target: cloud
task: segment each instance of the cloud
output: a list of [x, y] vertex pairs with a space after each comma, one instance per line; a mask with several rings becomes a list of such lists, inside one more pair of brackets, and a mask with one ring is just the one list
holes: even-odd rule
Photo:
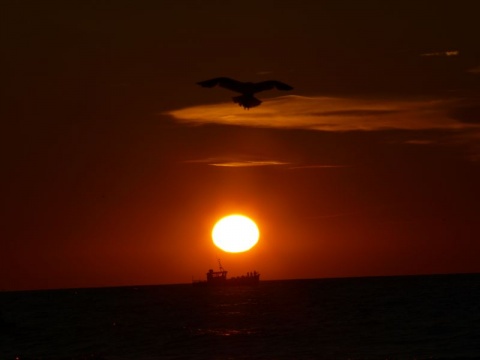
[[459, 55], [459, 51], [457, 50], [448, 50], [446, 51], [437, 52], [425, 53], [421, 54], [421, 56], [428, 57], [435, 56], [440, 57], [447, 56], [445, 57], [452, 56], [457, 56]]
[[247, 160], [241, 157], [237, 158], [233, 157], [231, 158], [211, 158], [192, 160], [184, 161], [187, 163], [199, 163], [206, 164], [210, 166], [223, 167], [248, 167], [271, 166], [287, 165], [290, 163], [276, 160]]
[[214, 163], [208, 164], [212, 166], [223, 167], [246, 167], [263, 166], [267, 166], [284, 165], [288, 164], [288, 163], [277, 161], [232, 161], [228, 162], [224, 162]]
[[209, 166], [222, 167], [254, 167], [277, 166], [282, 166], [288, 170], [307, 169], [329, 169], [350, 167], [349, 165], [327, 164], [305, 164], [305, 163], [297, 165], [291, 162], [276, 160], [259, 159], [258, 156], [239, 155], [241, 156], [221, 157], [207, 157], [209, 158], [190, 160], [184, 161], [185, 163], [200, 164], [204, 164]]
[[469, 117], [473, 113], [471, 109], [463, 113], [461, 109], [467, 107], [456, 100], [416, 100], [361, 99], [333, 97], [322, 97], [284, 96], [266, 100], [260, 107], [246, 111], [230, 102], [216, 104], [195, 106], [171, 111], [167, 113], [180, 123], [195, 125], [210, 124], [218, 124], [268, 128], [301, 129], [336, 132], [359, 131], [405, 130], [475, 130], [480, 131], [480, 125]]
[[346, 117], [350, 116], [359, 117], [364, 116], [393, 114], [401, 111], [395, 110], [342, 110], [340, 111], [328, 111], [322, 112], [312, 113], [312, 115], [325, 116], [342, 116]]
[[[372, 99], [315, 96], [309, 97], [290, 95], [265, 100], [258, 108], [246, 111], [230, 102], [215, 104], [194, 106], [167, 112], [176, 122], [187, 125], [221, 124], [247, 127], [289, 129], [299, 129], [328, 132], [362, 132], [399, 131], [404, 139], [401, 143], [412, 146], [430, 146], [434, 145], [447, 146], [465, 146], [467, 157], [474, 161], [480, 161], [480, 110], [477, 98], [459, 99], [411, 99], [395, 100], [382, 98]], [[329, 167], [342, 167], [343, 165], [294, 164], [276, 159], [242, 158], [233, 157], [228, 159], [210, 159], [206, 163], [211, 166], [226, 167], [280, 166], [290, 165], [290, 169], [317, 169]]]

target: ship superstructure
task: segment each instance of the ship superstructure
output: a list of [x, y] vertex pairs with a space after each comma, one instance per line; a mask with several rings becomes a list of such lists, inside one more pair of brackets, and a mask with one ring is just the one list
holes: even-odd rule
[[194, 281], [193, 284], [196, 285], [221, 286], [242, 285], [246, 285], [250, 286], [254, 285], [258, 285], [260, 276], [259, 272], [253, 271], [254, 272], [249, 272], [245, 275], [231, 278], [227, 278], [228, 271], [223, 268], [221, 264], [220, 260], [218, 260], [219, 264], [219, 271], [215, 271], [211, 268], [206, 274], [206, 281]]

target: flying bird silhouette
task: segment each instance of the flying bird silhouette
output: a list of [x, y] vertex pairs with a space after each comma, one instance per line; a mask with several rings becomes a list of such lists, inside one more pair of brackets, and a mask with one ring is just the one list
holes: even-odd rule
[[248, 82], [242, 82], [226, 77], [219, 77], [208, 80], [199, 82], [197, 84], [203, 87], [211, 88], [218, 85], [219, 86], [242, 94], [241, 96], [237, 96], [232, 98], [234, 102], [247, 109], [258, 106], [263, 102], [256, 98], [252, 95], [254, 94], [263, 91], [274, 89], [285, 91], [294, 89], [291, 86], [281, 82], [273, 80], [264, 81], [256, 83]]

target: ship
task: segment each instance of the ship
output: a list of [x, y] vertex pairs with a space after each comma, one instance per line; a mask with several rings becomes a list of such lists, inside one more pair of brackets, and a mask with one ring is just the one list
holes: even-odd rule
[[193, 281], [193, 285], [198, 286], [217, 286], [221, 287], [226, 286], [255, 286], [259, 284], [260, 275], [257, 271], [249, 272], [246, 275], [229, 278], [227, 276], [228, 271], [223, 268], [219, 259], [219, 271], [215, 271], [211, 268], [206, 274], [206, 280], [201, 280]]

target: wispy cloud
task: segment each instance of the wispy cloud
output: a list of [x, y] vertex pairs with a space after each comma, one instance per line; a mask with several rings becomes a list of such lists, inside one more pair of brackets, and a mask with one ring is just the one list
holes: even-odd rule
[[210, 166], [223, 167], [249, 167], [272, 166], [289, 165], [290, 163], [282, 161], [274, 160], [245, 159], [244, 157], [232, 157], [230, 158], [209, 158], [192, 160], [184, 161], [187, 163], [196, 163], [205, 164]]
[[464, 121], [458, 116], [458, 110], [455, 117], [450, 112], [458, 106], [457, 100], [397, 100], [375, 99], [362, 99], [331, 97], [317, 97], [285, 96], [267, 100], [259, 107], [247, 112], [231, 103], [224, 103], [209, 105], [200, 105], [168, 112], [168, 114], [181, 123], [196, 125], [209, 123], [255, 127], [290, 128], [337, 132], [356, 131], [373, 131], [397, 129], [402, 130], [460, 130], [473, 129], [480, 130], [480, 124]]
[[[286, 96], [265, 100], [261, 106], [250, 111], [246, 111], [229, 102], [216, 104], [195, 106], [167, 112], [179, 123], [192, 125], [217, 124], [264, 128], [297, 129], [330, 132], [345, 132], [406, 131], [412, 131], [412, 137], [402, 143], [419, 146], [440, 145], [467, 145], [471, 160], [480, 160], [480, 127], [478, 99], [414, 99], [410, 100], [364, 99], [316, 96], [317, 97]], [[332, 167], [332, 165], [316, 164], [299, 165], [273, 159], [230, 158], [232, 159], [210, 159], [207, 165], [221, 167], [241, 167], [290, 165], [290, 169], [309, 169]], [[430, 134], [417, 136], [418, 132]]]
[[221, 162], [208, 164], [212, 166], [223, 167], [246, 167], [267, 166], [273, 166], [284, 165], [288, 164], [288, 163], [277, 161], [233, 161], [229, 162]]
[[217, 157], [212, 157], [201, 159], [190, 160], [184, 161], [185, 163], [202, 164], [210, 166], [221, 167], [256, 167], [277, 166], [281, 166], [289, 170], [306, 169], [329, 169], [350, 167], [349, 165], [327, 164], [296, 164], [288, 161], [272, 160], [265, 160], [248, 158], [248, 155], [241, 155], [243, 156], [223, 158]]
[[421, 56], [427, 56], [425, 57], [433, 56], [440, 57], [447, 56], [445, 57], [452, 56], [457, 56], [459, 55], [459, 51], [457, 50], [446, 50], [448, 51], [444, 51], [425, 53], [421, 54]]

